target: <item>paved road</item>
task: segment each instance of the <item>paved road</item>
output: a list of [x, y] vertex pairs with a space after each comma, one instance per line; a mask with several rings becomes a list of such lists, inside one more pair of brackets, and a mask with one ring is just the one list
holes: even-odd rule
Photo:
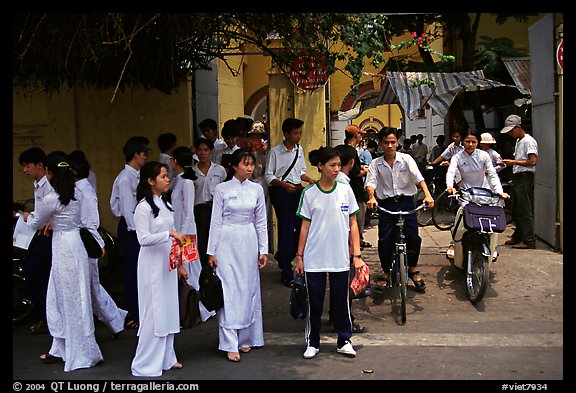
[[[154, 381], [201, 381], [200, 388], [209, 380], [347, 380], [486, 381], [492, 381], [498, 392], [502, 391], [500, 381], [512, 384], [527, 381], [549, 383], [548, 388], [564, 379], [563, 346], [563, 255], [550, 250], [544, 243], [538, 243], [536, 250], [515, 250], [503, 244], [511, 230], [500, 236], [500, 257], [493, 266], [490, 286], [484, 300], [474, 307], [466, 298], [462, 272], [448, 264], [443, 253], [449, 241], [449, 234], [429, 226], [420, 229], [423, 240], [420, 268], [427, 283], [427, 292], [422, 294], [409, 287], [407, 324], [401, 325], [391, 291], [377, 292], [373, 297], [354, 301], [353, 308], [357, 321], [367, 326], [367, 333], [354, 335], [353, 343], [359, 353], [354, 360], [336, 354], [335, 337], [328, 322], [324, 324], [321, 351], [315, 359], [306, 360], [301, 357], [304, 350], [304, 322], [291, 319], [287, 306], [290, 291], [279, 282], [279, 271], [274, 261], [262, 270], [262, 293], [264, 317], [265, 347], [243, 355], [240, 363], [229, 362], [217, 348], [217, 320], [213, 318], [193, 329], [185, 329], [175, 339], [177, 356], [185, 368], [165, 373]], [[96, 367], [64, 374], [62, 364], [44, 365], [38, 359], [38, 355], [48, 350], [51, 340], [49, 335], [29, 336], [24, 325], [13, 326], [13, 380], [61, 381], [80, 380], [146, 381], [130, 375], [130, 364], [138, 341], [134, 330], [125, 331], [118, 340], [111, 340], [110, 332], [98, 322], [96, 333], [105, 361]], [[381, 272], [374, 247], [363, 250], [374, 277]], [[376, 227], [366, 230], [365, 239], [376, 246]], [[409, 390], [413, 385], [402, 385]]]

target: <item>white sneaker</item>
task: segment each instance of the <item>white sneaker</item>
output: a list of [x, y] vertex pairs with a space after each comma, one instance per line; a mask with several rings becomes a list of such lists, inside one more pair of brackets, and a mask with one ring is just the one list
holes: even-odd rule
[[306, 349], [306, 350], [303, 355], [304, 358], [307, 359], [311, 359], [315, 357], [319, 352], [319, 348], [316, 348], [312, 346], [308, 346]]
[[345, 345], [340, 348], [337, 348], [337, 352], [346, 356], [350, 357], [354, 357], [356, 356], [356, 352], [349, 341]]

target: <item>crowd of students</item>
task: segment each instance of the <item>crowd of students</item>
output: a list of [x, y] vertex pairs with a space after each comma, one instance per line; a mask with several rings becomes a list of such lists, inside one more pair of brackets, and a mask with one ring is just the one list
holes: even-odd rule
[[[287, 117], [282, 123], [283, 141], [274, 146], [268, 147], [265, 124], [240, 118], [227, 121], [222, 130], [223, 140], [218, 139], [217, 123], [209, 118], [198, 124], [202, 134], [191, 146], [178, 145], [176, 135], [163, 132], [156, 141], [161, 153], [157, 160], [150, 160], [149, 139], [138, 135], [128, 139], [122, 149], [126, 163], [113, 182], [110, 199], [111, 213], [118, 218], [117, 235], [125, 260], [124, 303], [120, 309], [98, 281], [98, 260], [88, 256], [80, 236], [80, 228], [88, 228], [106, 253], [98, 231], [99, 221], [94, 175], [83, 152], [52, 152], [47, 155], [36, 146], [23, 152], [19, 158], [25, 174], [34, 180], [35, 210], [23, 216], [29, 226], [42, 232], [30, 251], [27, 273], [42, 319], [31, 327], [31, 334], [49, 332], [53, 339], [51, 348], [39, 358], [46, 363], [63, 362], [65, 371], [94, 366], [104, 359], [94, 336], [94, 315], [109, 327], [115, 340], [125, 328], [137, 329], [138, 343], [131, 370], [134, 376], [160, 376], [166, 370], [183, 368], [174, 351], [174, 336], [180, 331], [177, 280], [182, 277], [198, 291], [201, 267], [212, 266], [223, 283], [224, 307], [215, 312], [199, 304], [201, 321], [218, 318], [218, 348], [234, 363], [253, 348], [264, 346], [259, 270], [268, 264], [268, 221], [273, 207], [277, 220], [278, 241], [275, 259], [280, 270], [280, 281], [290, 288], [295, 274], [303, 274], [309, 291], [309, 310], [305, 331], [305, 358], [312, 359], [320, 352], [320, 330], [327, 279], [330, 284], [330, 318], [337, 335], [337, 352], [350, 357], [356, 356], [350, 337], [367, 329], [353, 320], [349, 290], [349, 270], [363, 267], [362, 249], [372, 246], [363, 239], [366, 211], [381, 206], [389, 210], [411, 210], [414, 206], [413, 196], [420, 187], [430, 208], [434, 203], [420, 169], [423, 163], [451, 162], [447, 187], [451, 187], [458, 171], [466, 182], [471, 176], [457, 163], [482, 158], [477, 181], [489, 179], [488, 185], [503, 193], [490, 158], [496, 155], [474, 150], [478, 142], [491, 143], [485, 135], [465, 134], [466, 150], [460, 143], [460, 133], [453, 133], [453, 143], [442, 149], [440, 139], [430, 155], [420, 136], [411, 151], [402, 150], [399, 130], [385, 126], [367, 145], [367, 153], [357, 150], [366, 133], [354, 124], [346, 127], [344, 144], [334, 147], [319, 147], [307, 155], [318, 173], [313, 177], [306, 173], [305, 152], [300, 143], [304, 121]], [[375, 284], [377, 290], [388, 286], [395, 217], [381, 212], [378, 224], [378, 253], [384, 274]], [[417, 290], [425, 292], [426, 284], [417, 267], [421, 244], [415, 215], [405, 220], [409, 275]], [[182, 243], [185, 235], [196, 235], [199, 259], [170, 270], [168, 262], [173, 239]], [[530, 139], [525, 161], [500, 159], [499, 164], [530, 168], [533, 174], [535, 145]], [[530, 233], [524, 229], [512, 240], [530, 245]], [[520, 128], [518, 119], [512, 119], [506, 133]]]

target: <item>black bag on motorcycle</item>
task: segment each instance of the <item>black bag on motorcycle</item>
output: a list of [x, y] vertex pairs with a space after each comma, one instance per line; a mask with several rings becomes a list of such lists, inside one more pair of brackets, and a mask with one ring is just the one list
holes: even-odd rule
[[467, 203], [463, 209], [464, 225], [467, 230], [480, 230], [484, 232], [490, 232], [501, 233], [505, 231], [506, 227], [506, 219], [504, 209], [499, 206], [487, 206], [477, 205], [473, 203]]

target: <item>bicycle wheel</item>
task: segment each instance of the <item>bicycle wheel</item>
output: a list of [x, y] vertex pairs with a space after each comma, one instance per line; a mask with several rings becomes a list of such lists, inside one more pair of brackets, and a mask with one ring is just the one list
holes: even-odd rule
[[114, 266], [117, 256], [117, 245], [115, 240], [111, 233], [104, 228], [100, 226], [98, 229], [99, 235], [103, 238], [105, 245], [106, 254], [98, 260], [98, 264], [99, 274], [100, 278], [107, 277], [113, 270]]
[[482, 250], [481, 244], [475, 244], [470, 252], [471, 273], [467, 273], [466, 282], [467, 294], [469, 301], [473, 304], [475, 304], [483, 298], [487, 289], [489, 278], [489, 257], [484, 255], [481, 250]]
[[27, 285], [24, 278], [18, 275], [13, 274], [13, 311], [12, 315], [13, 319], [13, 323], [17, 323], [24, 322], [32, 312], [34, 308], [34, 304], [33, 303], [27, 289]]
[[432, 216], [432, 222], [435, 227], [440, 230], [443, 231], [451, 229], [454, 223], [455, 216], [458, 208], [458, 204], [455, 198], [449, 197], [449, 193], [447, 191], [443, 191], [438, 197], [435, 201], [431, 216]]
[[[426, 226], [431, 224], [432, 220], [432, 214], [431, 210], [427, 209], [422, 209], [417, 212], [417, 221], [420, 226]], [[414, 198], [415, 207], [422, 204], [424, 199], [424, 193], [420, 188]], [[432, 191], [430, 191], [430, 192], [432, 196]]]
[[403, 252], [399, 252], [397, 262], [399, 266], [400, 284], [399, 288], [400, 292], [401, 302], [401, 319], [402, 323], [406, 323], [406, 313], [407, 291], [407, 255]]

